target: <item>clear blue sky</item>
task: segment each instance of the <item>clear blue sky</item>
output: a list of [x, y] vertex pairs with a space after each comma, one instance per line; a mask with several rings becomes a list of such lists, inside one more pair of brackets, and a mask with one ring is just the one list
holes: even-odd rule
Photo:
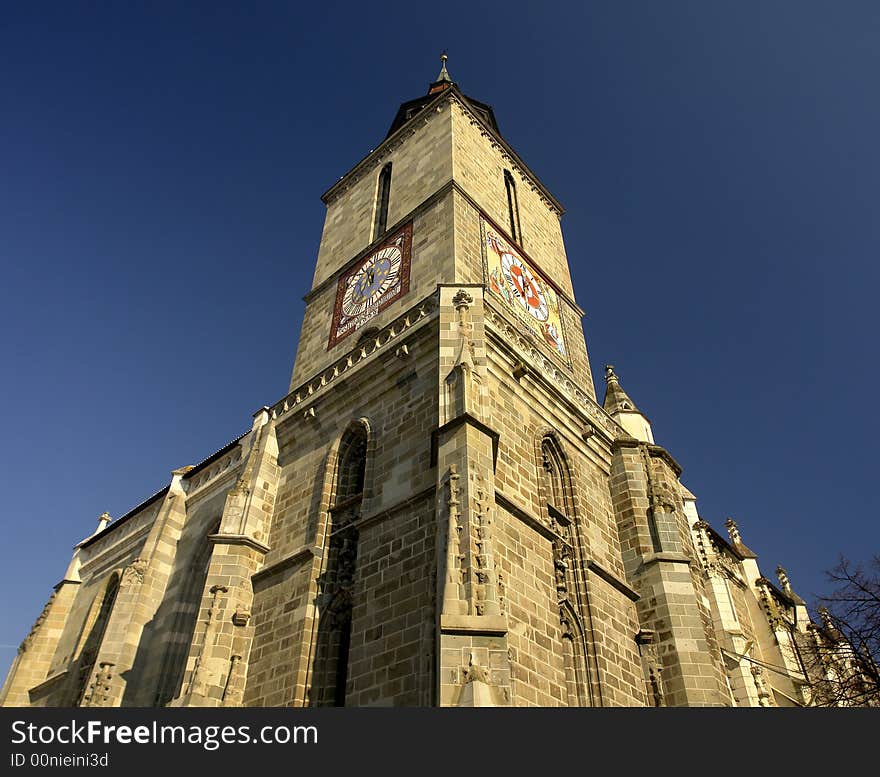
[[567, 208], [563, 226], [595, 375], [613, 361], [630, 396], [653, 420], [655, 436], [684, 466], [683, 480], [700, 498], [701, 515], [717, 528], [732, 514], [769, 576], [780, 561], [805, 599], [826, 588], [822, 575], [841, 552], [860, 560], [880, 550], [877, 512], [878, 257], [880, 6], [875, 2], [696, 2], [456, 3], [7, 3], [0, 26], [0, 332], [2, 510], [0, 664], [7, 665], [65, 568], [74, 543], [91, 533], [105, 508], [116, 518], [167, 483], [171, 469], [199, 461], [248, 428], [252, 411], [285, 395], [323, 219], [319, 195], [381, 140], [400, 102], [423, 94], [447, 47], [450, 71], [467, 94], [493, 105], [503, 134]]

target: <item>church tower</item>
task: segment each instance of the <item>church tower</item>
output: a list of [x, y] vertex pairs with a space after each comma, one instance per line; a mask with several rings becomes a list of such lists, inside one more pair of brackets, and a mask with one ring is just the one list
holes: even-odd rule
[[[607, 479], [616, 427], [597, 404], [560, 226], [561, 205], [502, 137], [491, 107], [464, 94], [450, 78], [445, 63], [425, 96], [403, 103], [384, 141], [324, 195], [327, 213], [289, 393], [272, 411], [283, 469], [266, 567], [302, 546], [321, 548], [302, 584], [313, 586], [302, 602], [301, 703], [485, 705], [643, 704], [646, 692], [637, 640], [636, 592], [626, 583]], [[253, 703], [275, 703], [258, 685], [249, 683]], [[264, 619], [267, 635], [276, 632], [275, 615]], [[248, 671], [261, 677], [259, 660]], [[258, 625], [254, 648], [263, 638]]]
[[249, 431], [195, 467], [176, 470], [169, 487], [78, 545], [75, 560], [42, 621], [72, 624], [43, 634], [38, 623], [4, 690], [9, 700], [31, 704], [279, 706], [567, 706], [722, 705], [730, 703], [702, 580], [693, 570], [694, 550], [674, 459], [654, 442], [651, 427], [608, 368], [604, 406], [597, 401], [561, 229], [562, 207], [502, 136], [491, 107], [463, 93], [448, 74], [444, 55], [441, 71], [424, 96], [402, 103], [383, 142], [323, 195], [326, 217], [287, 396], [256, 413]]
[[[294, 703], [490, 705], [633, 705], [661, 703], [726, 703], [724, 682], [702, 635], [656, 629], [657, 616], [637, 607], [642, 560], [641, 536], [629, 527], [649, 482], [631, 469], [668, 461], [626, 407], [598, 406], [560, 225], [562, 206], [503, 138], [491, 107], [464, 94], [450, 78], [445, 61], [426, 95], [402, 104], [384, 141], [324, 195], [327, 212], [288, 397], [271, 409], [283, 473], [259, 593], [287, 602], [289, 584], [268, 572], [302, 548], [320, 550], [301, 571], [300, 646]], [[260, 615], [253, 646], [267, 659], [250, 661], [249, 675], [277, 679], [268, 639], [278, 631], [275, 612]], [[673, 681], [662, 693], [661, 666], [689, 661], [699, 642], [709, 666], [682, 669], [680, 693]], [[277, 703], [283, 700], [252, 679], [246, 697], [252, 703]], [[650, 580], [650, 601], [668, 585], [664, 573]], [[688, 571], [685, 552], [664, 529], [663, 536]], [[655, 480], [675, 489], [674, 462]], [[697, 593], [672, 597], [697, 613]], [[682, 513], [668, 528], [690, 536]], [[620, 448], [621, 436], [636, 447]]]

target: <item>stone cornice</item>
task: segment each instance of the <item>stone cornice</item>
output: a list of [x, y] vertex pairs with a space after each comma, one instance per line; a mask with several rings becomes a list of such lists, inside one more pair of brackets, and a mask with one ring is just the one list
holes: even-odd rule
[[382, 244], [385, 240], [408, 222], [413, 220], [423, 212], [445, 196], [456, 187], [453, 181], [449, 180], [410, 211], [365, 248], [360, 251], [348, 260], [336, 270], [310, 290], [303, 298], [307, 304], [329, 288], [335, 287], [340, 276], [345, 274], [352, 267], [356, 265]]
[[[462, 196], [473, 209], [496, 229], [505, 234], [506, 239], [510, 239], [503, 228], [497, 225], [476, 200], [460, 183], [453, 178], [447, 181], [372, 242], [346, 261], [302, 297], [306, 305], [329, 289], [335, 290], [339, 277], [343, 275], [352, 267], [362, 261], [386, 239], [388, 234], [392, 234], [408, 222], [413, 221], [421, 214], [452, 191]], [[560, 298], [582, 319], [586, 313], [567, 292], [559, 287], [549, 274], [542, 270], [542, 264], [515, 242], [513, 244], [526, 260], [538, 270]]]
[[57, 583], [53, 586], [53, 590], [56, 592], [66, 585], [81, 585], [83, 581], [66, 578], [64, 578]]
[[68, 676], [68, 670], [65, 669], [49, 677], [38, 684], [28, 689], [28, 693], [38, 695], [44, 692], [52, 686], [56, 685]]
[[153, 520], [143, 523], [140, 527], [123, 537], [117, 542], [96, 550], [82, 563], [79, 572], [80, 576], [89, 580], [99, 577], [117, 567], [126, 566], [135, 558], [142, 547], [153, 525]]
[[607, 570], [600, 565], [594, 559], [588, 559], [585, 564], [586, 568], [595, 574], [632, 601], [636, 601], [640, 599], [640, 594], [625, 582], [611, 572]]
[[440, 614], [440, 628], [443, 633], [454, 634], [473, 634], [503, 636], [508, 630], [506, 615], [470, 615]]
[[676, 477], [679, 477], [683, 471], [681, 466], [666, 449], [660, 446], [642, 441], [625, 433], [624, 435], [615, 439], [612, 445], [612, 451], [616, 451], [622, 448], [639, 448], [644, 446], [650, 456], [654, 458], [662, 459], [673, 471]]
[[[580, 410], [585, 420], [610, 446], [624, 431], [604, 410], [600, 405], [578, 386], [570, 374], [542, 353], [536, 345], [507, 320], [505, 316], [496, 310], [488, 297], [484, 303], [485, 320], [491, 325], [486, 327], [486, 335], [497, 349], [508, 356], [513, 363], [525, 355], [533, 362], [524, 374], [553, 396], [567, 400], [575, 409]], [[512, 347], [512, 342], [517, 348]]]
[[551, 275], [542, 269], [542, 263], [538, 261], [517, 242], [513, 240], [504, 228], [497, 224], [460, 183], [453, 178], [451, 184], [454, 191], [466, 199], [472, 208], [481, 216], [496, 230], [502, 233], [515, 249], [534, 267], [538, 270], [543, 277], [544, 282], [548, 284], [556, 293], [565, 302], [582, 318], [587, 314], [567, 292], [560, 288]]
[[623, 435], [614, 439], [612, 445], [612, 451], [615, 452], [623, 448], [639, 448], [642, 442], [636, 438], [624, 433]]
[[354, 524], [359, 531], [370, 526], [384, 521], [390, 518], [404, 509], [424, 501], [433, 496], [436, 492], [436, 484], [431, 484], [430, 486], [394, 504], [389, 507], [383, 508], [363, 517], [359, 518]]
[[647, 449], [650, 456], [656, 458], [660, 458], [670, 466], [675, 474], [676, 477], [679, 477], [683, 471], [681, 466], [666, 449], [658, 445], [648, 444]]
[[90, 537], [80, 543], [75, 547], [85, 548], [93, 545], [110, 534], [133, 517], [139, 514], [145, 509], [160, 499], [165, 498], [171, 486], [166, 486], [144, 501], [110, 524], [101, 532]]
[[493, 452], [493, 463], [497, 462], [498, 444], [500, 436], [498, 432], [492, 429], [483, 422], [469, 413], [465, 412], [432, 431], [431, 440], [431, 467], [435, 466], [437, 461], [437, 455], [439, 439], [440, 435], [445, 432], [450, 431], [463, 425], [468, 425], [487, 435], [492, 440]]
[[496, 488], [495, 493], [496, 503], [505, 509], [516, 518], [528, 526], [549, 541], [560, 541], [568, 544], [568, 542], [548, 525], [535, 516], [529, 511], [519, 505], [511, 498]]
[[196, 504], [213, 494], [213, 492], [229, 487], [232, 481], [236, 481], [240, 476], [246, 456], [244, 456], [233, 465], [201, 483], [191, 491], [187, 491], [187, 504]]
[[487, 124], [480, 115], [471, 108], [467, 99], [455, 85], [439, 93], [435, 100], [429, 103], [398, 130], [367, 155], [320, 197], [327, 206], [341, 193], [349, 188], [380, 162], [406, 139], [415, 133], [418, 127], [427, 121], [432, 112], [437, 112], [446, 102], [453, 103], [462, 109], [468, 116], [472, 124], [479, 127], [482, 134], [486, 137], [506, 155], [512, 167], [526, 180], [545, 203], [561, 217], [564, 213], [564, 208], [549, 191], [500, 134]]
[[517, 153], [497, 131], [484, 121], [482, 117], [470, 107], [466, 97], [456, 88], [448, 90], [450, 99], [467, 113], [472, 123], [480, 127], [484, 136], [488, 138], [506, 154], [511, 165], [532, 187], [545, 203], [561, 217], [565, 211], [560, 202], [553, 196], [536, 175], [522, 160]]
[[271, 419], [276, 420], [299, 408], [306, 410], [322, 391], [326, 387], [335, 381], [345, 379], [351, 371], [365, 360], [380, 351], [384, 351], [390, 342], [399, 342], [405, 334], [408, 336], [423, 324], [434, 317], [438, 310], [438, 293], [434, 292], [384, 327], [369, 341], [361, 343], [285, 396], [271, 407]]
[[232, 453], [245, 437], [252, 431], [249, 429], [205, 459], [192, 467], [182, 476], [181, 480], [187, 482], [191, 482], [205, 469], [209, 467], [225, 455]]
[[308, 545], [300, 548], [276, 562], [254, 573], [251, 577], [251, 581], [255, 585], [277, 573], [316, 557], [322, 556], [322, 550], [319, 546], [313, 545]]
[[321, 200], [328, 206], [342, 193], [351, 187], [373, 168], [377, 166], [391, 153], [408, 138], [416, 133], [419, 127], [428, 121], [430, 116], [440, 108], [449, 98], [452, 90], [448, 89], [438, 95], [438, 98], [428, 104], [395, 132], [353, 166], [349, 171], [321, 195]]
[[672, 563], [691, 564], [693, 559], [682, 553], [671, 551], [661, 551], [652, 553], [644, 554], [641, 559], [641, 567], [663, 562], [668, 563]]
[[208, 535], [208, 540], [214, 544], [239, 545], [246, 546], [264, 554], [270, 551], [269, 546], [247, 535], [237, 534], [229, 534], [217, 533]]

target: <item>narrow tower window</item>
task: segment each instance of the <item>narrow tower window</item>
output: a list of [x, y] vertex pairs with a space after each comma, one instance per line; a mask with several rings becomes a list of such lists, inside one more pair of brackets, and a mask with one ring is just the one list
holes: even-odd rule
[[518, 204], [515, 181], [510, 171], [505, 169], [504, 174], [505, 185], [507, 196], [510, 230], [511, 238], [522, 246], [522, 239], [520, 227]]
[[542, 464], [545, 474], [545, 484], [548, 506], [553, 508], [571, 521], [571, 498], [569, 477], [564, 455], [553, 438], [546, 437], [542, 440], [541, 447]]
[[374, 228], [373, 240], [376, 240], [384, 234], [387, 228], [387, 220], [392, 170], [392, 163], [388, 162], [381, 170], [379, 177], [377, 192], [376, 214]]

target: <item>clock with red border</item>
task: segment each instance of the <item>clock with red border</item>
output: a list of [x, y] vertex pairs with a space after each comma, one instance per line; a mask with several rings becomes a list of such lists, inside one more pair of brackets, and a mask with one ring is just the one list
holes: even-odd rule
[[343, 273], [338, 282], [336, 299], [328, 347], [332, 347], [372, 319], [393, 302], [408, 292], [411, 259], [412, 223], [409, 222]]

